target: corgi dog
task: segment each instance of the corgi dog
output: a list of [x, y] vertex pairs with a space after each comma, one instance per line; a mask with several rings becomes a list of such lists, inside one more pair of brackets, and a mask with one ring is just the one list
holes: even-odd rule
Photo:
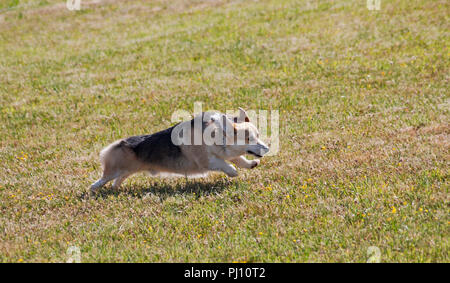
[[123, 181], [134, 173], [145, 171], [153, 175], [163, 174], [167, 173], [184, 176], [204, 175], [211, 171], [220, 171], [233, 178], [238, 175], [236, 168], [228, 162], [234, 163], [237, 167], [251, 169], [261, 164], [259, 159], [249, 160], [243, 156], [249, 154], [260, 158], [269, 152], [269, 148], [259, 137], [258, 129], [251, 123], [245, 110], [239, 107], [239, 116], [231, 117], [221, 113], [213, 112], [205, 112], [195, 116], [192, 120], [179, 123], [172, 127], [153, 134], [147, 135], [134, 136], [119, 140], [109, 145], [100, 152], [100, 159], [103, 169], [102, 177], [91, 185], [90, 189], [93, 194], [100, 188], [114, 179], [113, 188], [119, 188]]

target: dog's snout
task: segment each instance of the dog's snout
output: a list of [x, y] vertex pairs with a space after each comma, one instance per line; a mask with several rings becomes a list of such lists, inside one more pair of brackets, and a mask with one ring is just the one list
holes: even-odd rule
[[262, 152], [261, 156], [262, 155], [266, 153], [270, 151], [268, 150], [270, 150], [268, 146], [263, 143], [259, 143], [261, 154]]

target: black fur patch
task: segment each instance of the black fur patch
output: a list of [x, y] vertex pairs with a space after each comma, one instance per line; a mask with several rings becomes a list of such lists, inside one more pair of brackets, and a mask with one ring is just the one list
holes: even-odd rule
[[165, 161], [173, 160], [179, 158], [182, 154], [180, 147], [172, 143], [171, 135], [172, 131], [176, 125], [172, 127], [153, 134], [147, 135], [132, 136], [124, 140], [120, 143], [120, 146], [124, 146], [133, 150], [136, 154], [137, 158], [143, 161], [158, 164], [162, 164], [166, 163]]

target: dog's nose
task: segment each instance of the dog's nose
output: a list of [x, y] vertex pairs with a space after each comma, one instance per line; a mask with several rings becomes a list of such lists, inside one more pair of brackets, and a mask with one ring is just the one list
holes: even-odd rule
[[261, 152], [265, 154], [265, 153], [269, 152], [270, 148], [269, 150], [269, 147], [263, 144], [261, 144]]

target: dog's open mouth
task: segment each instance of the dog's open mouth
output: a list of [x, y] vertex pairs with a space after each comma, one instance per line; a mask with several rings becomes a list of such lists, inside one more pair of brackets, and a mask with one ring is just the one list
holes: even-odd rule
[[251, 151], [247, 151], [247, 153], [251, 154], [259, 158], [264, 157], [261, 155]]

